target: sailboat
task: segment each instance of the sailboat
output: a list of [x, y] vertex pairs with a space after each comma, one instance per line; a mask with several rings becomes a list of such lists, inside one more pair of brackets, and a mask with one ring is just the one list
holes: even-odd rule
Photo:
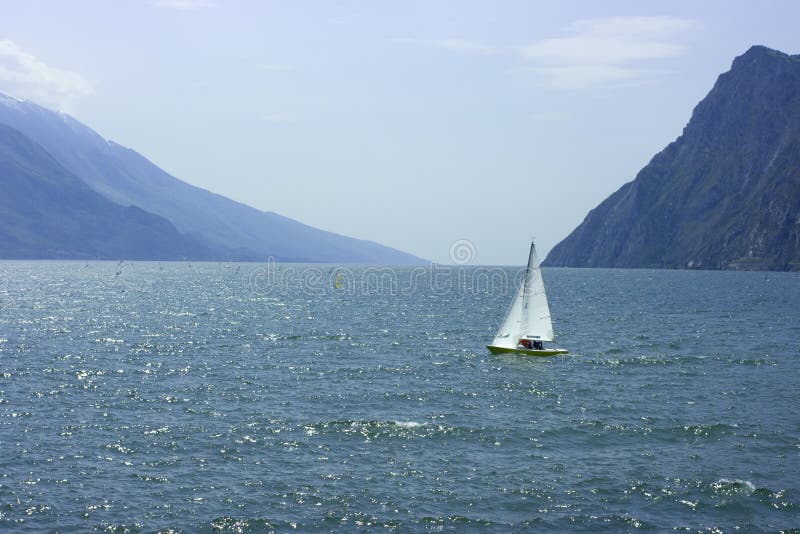
[[515, 353], [536, 356], [550, 356], [569, 353], [567, 350], [555, 348], [544, 348], [543, 342], [552, 342], [554, 338], [549, 308], [534, 243], [532, 241], [524, 278], [491, 345], [486, 346], [492, 354]]

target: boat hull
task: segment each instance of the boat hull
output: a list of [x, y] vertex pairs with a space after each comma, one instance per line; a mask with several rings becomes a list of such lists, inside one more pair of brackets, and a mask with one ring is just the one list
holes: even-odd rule
[[511, 348], [486, 345], [487, 349], [493, 354], [500, 354], [509, 353], [543, 357], [548, 356], [554, 356], [568, 353], [568, 351], [564, 349], [559, 349], [555, 348], [551, 349], [540, 349], [542, 350], [534, 349]]

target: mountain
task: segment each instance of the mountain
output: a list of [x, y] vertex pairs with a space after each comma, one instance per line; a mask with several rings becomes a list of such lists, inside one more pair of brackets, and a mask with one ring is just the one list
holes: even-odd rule
[[52, 111], [31, 102], [22, 101], [0, 94], [0, 122], [18, 130], [43, 147], [61, 165], [107, 199], [124, 206], [134, 206], [167, 219], [182, 233], [204, 242], [208, 248], [221, 251], [222, 259], [245, 260], [264, 260], [270, 257], [279, 261], [385, 264], [419, 264], [425, 261], [412, 255], [369, 241], [356, 239], [321, 230], [271, 212], [264, 212], [176, 179], [136, 152], [107, 140], [69, 115]]
[[97, 193], [55, 161], [43, 148], [12, 128], [0, 124], [0, 183], [2, 187], [0, 198], [0, 258], [9, 259], [37, 258], [104, 259], [209, 259], [213, 253], [206, 245], [179, 233], [169, 221], [136, 207], [115, 204]]
[[653, 158], [632, 181], [624, 185], [589, 213], [581, 224], [548, 254], [544, 266], [799, 270], [800, 266], [800, 55], [791, 56], [762, 46], [755, 46], [733, 61], [730, 71], [721, 75], [711, 91], [696, 107], [681, 136]]

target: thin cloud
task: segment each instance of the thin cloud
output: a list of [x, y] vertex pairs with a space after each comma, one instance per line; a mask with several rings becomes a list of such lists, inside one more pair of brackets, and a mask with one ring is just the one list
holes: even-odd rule
[[557, 122], [562, 122], [573, 118], [572, 113], [556, 111], [544, 111], [540, 112], [536, 112], [528, 114], [528, 119], [535, 122], [546, 122], [550, 123]]
[[475, 41], [460, 39], [419, 39], [399, 38], [391, 41], [399, 44], [406, 44], [427, 46], [431, 46], [445, 50], [461, 52], [484, 54], [494, 54], [502, 51], [501, 47], [486, 44]]
[[609, 89], [649, 85], [657, 82], [659, 78], [671, 72], [667, 70], [635, 68], [621, 66], [597, 64], [598, 65], [579, 64], [577, 65], [522, 67], [509, 70], [508, 74], [516, 76], [535, 87], [546, 87], [577, 90], [601, 87]]
[[534, 74], [537, 84], [568, 88], [582, 88], [612, 85], [638, 84], [651, 82], [666, 71], [647, 67], [646, 63], [681, 56], [686, 48], [674, 40], [676, 35], [695, 26], [695, 22], [691, 20], [662, 16], [658, 17], [617, 17], [576, 21], [565, 29], [565, 36], [540, 40], [522, 48], [521, 56], [530, 67], [515, 69], [515, 73], [529, 72]]
[[294, 70], [292, 66], [286, 64], [276, 63], [259, 63], [255, 65], [257, 70], [272, 72], [282, 72]]
[[343, 13], [328, 19], [328, 23], [335, 25], [343, 25], [357, 23], [361, 22], [366, 19], [366, 15], [363, 13], [354, 12], [356, 13]]
[[678, 40], [679, 34], [696, 26], [696, 21], [667, 16], [640, 17], [632, 16], [579, 20], [562, 29], [563, 36], [542, 39], [523, 46], [502, 46], [462, 39], [393, 39], [395, 43], [429, 46], [454, 52], [474, 54], [500, 54], [517, 59], [518, 65], [508, 70], [510, 74], [520, 76], [533, 85], [575, 89], [637, 85], [652, 83], [669, 71], [653, 67], [652, 63], [682, 55], [686, 48]]
[[187, 11], [210, 8], [215, 6], [215, 2], [212, 0], [154, 0], [153, 5], [159, 8], [170, 9], [182, 11]]
[[20, 49], [16, 44], [9, 40], [0, 40], [0, 90], [20, 98], [29, 99], [47, 106], [63, 110], [69, 110], [73, 101], [78, 98], [93, 95], [95, 91], [91, 83], [85, 78], [77, 73], [52, 67], [41, 61], [31, 54]]
[[292, 124], [296, 123], [301, 122], [302, 119], [298, 116], [289, 115], [277, 113], [266, 113], [261, 115], [261, 119], [266, 122], [274, 124]]

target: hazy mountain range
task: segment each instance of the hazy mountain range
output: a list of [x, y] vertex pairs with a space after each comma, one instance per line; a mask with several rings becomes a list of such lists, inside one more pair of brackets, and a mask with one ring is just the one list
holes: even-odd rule
[[[574, 231], [551, 251], [543, 264], [549, 266], [800, 270], [800, 58], [756, 45], [734, 61], [730, 71], [721, 75], [711, 91], [696, 107], [681, 136], [653, 158], [636, 176], [596, 207]], [[110, 141], [68, 115], [0, 94], [0, 258], [44, 258], [264, 260], [380, 264], [411, 264], [424, 262], [412, 255], [374, 243], [323, 231], [271, 212], [263, 212], [176, 179], [134, 151]]]
[[0, 124], [0, 180], [3, 184], [0, 199], [0, 254], [6, 258], [86, 258], [179, 259], [185, 257], [208, 259], [213, 258], [213, 251], [199, 241], [180, 234], [168, 220], [132, 206], [127, 207], [114, 203], [97, 193], [53, 159], [43, 148], [12, 128]]
[[544, 263], [549, 266], [731, 269], [800, 270], [800, 55], [791, 56], [762, 46], [755, 46], [733, 61], [731, 70], [721, 75], [711, 91], [696, 107], [681, 136], [653, 158], [634, 180], [624, 185], [595, 208], [570, 235], [551, 250]]
[[356, 239], [321, 230], [271, 212], [261, 211], [176, 179], [136, 152], [106, 139], [70, 116], [0, 94], [0, 157], [0, 183], [4, 197], [0, 205], [0, 258], [69, 258], [206, 259], [263, 261], [270, 258], [280, 261], [385, 264], [407, 264], [424, 263], [420, 258], [370, 241]]

